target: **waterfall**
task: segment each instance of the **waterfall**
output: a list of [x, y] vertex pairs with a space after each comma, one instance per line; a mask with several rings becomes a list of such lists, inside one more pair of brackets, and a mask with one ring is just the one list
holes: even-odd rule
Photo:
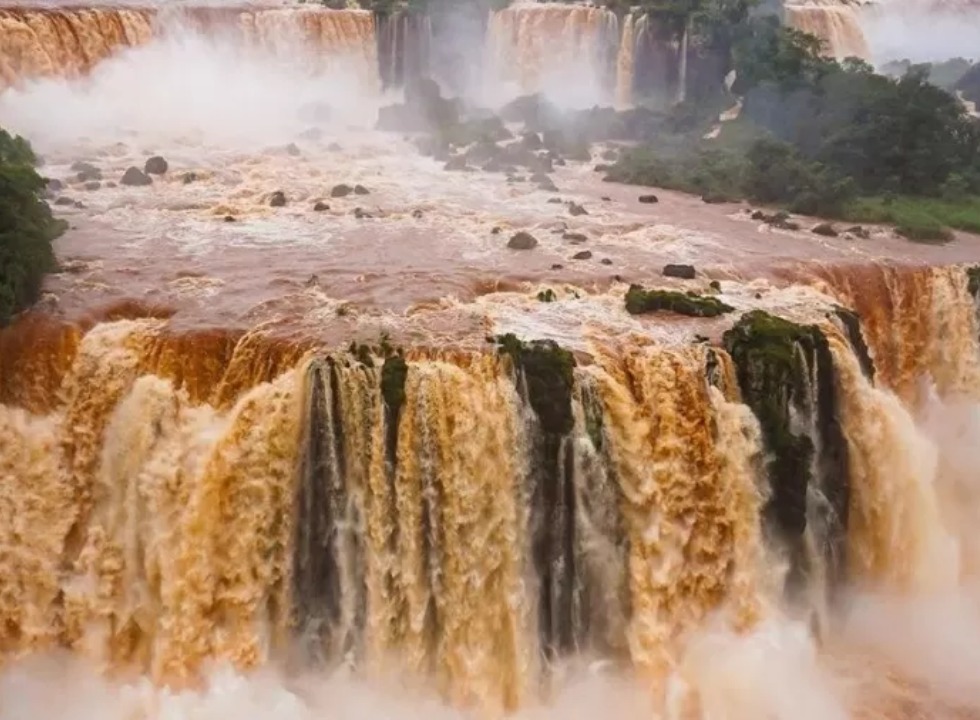
[[263, 333], [180, 336], [160, 320], [122, 320], [66, 332], [56, 324], [18, 324], [0, 333], [1, 539], [6, 581], [0, 597], [0, 647], [7, 659], [62, 646], [105, 670], [140, 672], [174, 688], [193, 685], [215, 658], [246, 671], [293, 657], [305, 666], [348, 667], [371, 678], [407, 671], [457, 706], [507, 710], [531, 704], [562, 660], [584, 655], [625, 663], [666, 702], [690, 641], [717, 617], [736, 635], [757, 630], [781, 604], [832, 628], [836, 590], [848, 584], [899, 593], [957, 587], [965, 562], [974, 562], [970, 541], [949, 524], [951, 468], [917, 427], [918, 381], [928, 377], [937, 398], [980, 396], [977, 307], [964, 270], [872, 268], [813, 278], [852, 307], [809, 326], [756, 311], [738, 319], [717, 346], [674, 347], [626, 338], [597, 347], [588, 358], [549, 342], [502, 338], [488, 351], [354, 346], [332, 351], [278, 340]]

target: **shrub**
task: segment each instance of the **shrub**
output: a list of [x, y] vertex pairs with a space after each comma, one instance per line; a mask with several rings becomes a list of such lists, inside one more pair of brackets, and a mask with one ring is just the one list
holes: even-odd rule
[[35, 170], [36, 158], [28, 143], [23, 138], [12, 136], [0, 128], [0, 325], [8, 323], [14, 314], [36, 300], [44, 273], [53, 269], [55, 264], [51, 242], [65, 230], [66, 223], [53, 218], [49, 206], [41, 199], [46, 182]]

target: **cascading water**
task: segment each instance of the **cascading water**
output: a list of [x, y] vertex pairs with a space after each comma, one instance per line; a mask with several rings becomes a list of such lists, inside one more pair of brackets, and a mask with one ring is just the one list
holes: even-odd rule
[[[0, 717], [131, 718], [262, 716], [303, 720], [342, 714], [387, 716], [501, 714], [696, 718], [975, 717], [980, 699], [971, 691], [969, 651], [949, 638], [967, 633], [980, 555], [971, 525], [979, 497], [971, 482], [980, 384], [977, 270], [954, 265], [956, 247], [898, 246], [942, 266], [854, 264], [852, 241], [780, 235], [786, 255], [808, 261], [764, 277], [738, 253], [759, 257], [755, 227], [724, 210], [662, 194], [654, 215], [638, 215], [613, 183], [589, 196], [576, 166], [555, 174], [565, 197], [583, 199], [584, 216], [481, 172], [460, 177], [405, 153], [391, 135], [377, 143], [306, 113], [321, 80], [249, 64], [244, 90], [200, 46], [160, 43], [127, 53], [155, 82], [126, 85], [120, 68], [102, 73], [87, 45], [67, 45], [78, 60], [15, 65], [11, 83], [39, 73], [86, 72], [85, 94], [153, 108], [152, 120], [114, 108], [111, 125], [71, 112], [71, 131], [38, 121], [47, 166], [86, 202], [65, 211], [82, 229], [57, 241], [61, 267], [42, 306], [0, 332]], [[310, 9], [198, 8], [143, 14], [148, 39], [186, 28], [289, 56], [298, 37], [346, 56], [393, 87], [423, 72], [433, 34], [419, 17]], [[659, 35], [650, 18], [626, 17], [620, 29], [606, 10], [547, 6], [513, 8], [490, 19], [490, 39], [514, 50], [531, 88], [548, 75], [540, 37], [558, 38], [559, 60], [580, 54], [625, 105]], [[718, 294], [739, 309], [721, 318], [633, 317], [622, 306], [628, 276], [655, 277], [676, 259], [699, 263], [697, 280], [668, 286]], [[111, 173], [137, 162], [144, 145], [169, 153], [173, 169], [144, 188], [86, 188], [70, 164], [83, 156]], [[182, 53], [193, 52], [195, 78], [223, 83], [179, 86], [216, 100], [214, 106], [173, 108], [153, 94]], [[921, 657], [875, 626], [876, 611], [934, 645]], [[29, 88], [3, 99], [4, 123], [36, 120]], [[517, 256], [497, 236], [522, 228], [536, 234], [537, 250]], [[954, 630], [931, 634], [938, 617], [915, 609], [926, 600], [959, 610], [941, 616]], [[569, 255], [585, 237], [603, 263]], [[233, 109], [203, 129], [193, 122], [219, 106]], [[365, 186], [334, 197], [329, 188], [342, 181]], [[71, 695], [70, 706], [57, 706], [53, 683]], [[81, 22], [82, 11], [62, 10], [59, 22]], [[67, 84], [40, 82], [41, 100]], [[287, 205], [271, 208], [268, 195], [281, 188]], [[61, 107], [89, 108], [72, 94]], [[28, 27], [25, 11], [2, 11]]]
[[[275, 662], [298, 647], [303, 664], [350, 665], [370, 677], [405, 671], [429, 682], [455, 706], [512, 709], [534, 702], [550, 666], [583, 653], [625, 662], [668, 703], [678, 671], [696, 695], [702, 667], [678, 664], [707, 620], [720, 614], [733, 633], [749, 632], [774, 618], [785, 568], [799, 608], [824, 616], [826, 592], [852, 582], [895, 593], [958, 585], [957, 532], [945, 520], [940, 469], [908, 406], [887, 390], [904, 381], [884, 360], [893, 339], [880, 331], [909, 323], [903, 298], [918, 293], [915, 311], [929, 321], [907, 326], [907, 341], [935, 350], [922, 363], [941, 396], [980, 395], [977, 320], [965, 273], [953, 270], [879, 272], [891, 300], [863, 325], [876, 372], [855, 348], [853, 315], [809, 326], [747, 314], [719, 347], [672, 348], [640, 341], [610, 344], [579, 360], [554, 344], [503, 339], [500, 352], [370, 349], [324, 355], [250, 334], [225, 345], [223, 368], [196, 378], [193, 346], [182, 346], [158, 320], [98, 324], [76, 342], [63, 343], [43, 401], [16, 402], [15, 374], [4, 371], [0, 431], [4, 449], [0, 537], [5, 567], [0, 644], [7, 658], [63, 646], [111, 671], [138, 671], [178, 688], [195, 682], [214, 658], [244, 670]], [[15, 349], [16, 327], [5, 332], [7, 355]], [[845, 299], [848, 285], [828, 287]]]
[[249, 47], [273, 54], [303, 55], [308, 64], [319, 70], [333, 59], [359, 63], [357, 74], [361, 82], [374, 86], [378, 79], [373, 15], [365, 11], [337, 11], [317, 8], [259, 9], [252, 10], [224, 7], [159, 8], [0, 8], [0, 87], [43, 75], [74, 76], [89, 72], [98, 63], [124, 48], [145, 44], [157, 35], [178, 28], [191, 28], [209, 34], [225, 33], [242, 39]]
[[855, 57], [866, 60], [871, 60], [869, 47], [856, 8], [845, 3], [787, 3], [783, 8], [786, 24], [793, 28], [811, 34], [822, 41], [824, 52], [830, 57], [842, 60], [848, 57]]

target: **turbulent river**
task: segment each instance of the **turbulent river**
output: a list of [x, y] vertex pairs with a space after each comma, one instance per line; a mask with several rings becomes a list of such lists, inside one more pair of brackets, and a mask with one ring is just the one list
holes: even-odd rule
[[[139, 719], [447, 717], [791, 719], [980, 717], [975, 668], [980, 646], [980, 482], [980, 270], [980, 239], [964, 234], [942, 247], [909, 243], [883, 227], [829, 236], [761, 222], [751, 208], [658, 191], [658, 203], [639, 201], [648, 190], [602, 182], [593, 167], [617, 151], [612, 142], [554, 167], [549, 186], [516, 172], [452, 172], [417, 151], [414, 136], [374, 130], [380, 108], [400, 99], [399, 78], [437, 65], [430, 25], [417, 19], [386, 23], [364, 11], [255, 8], [0, 8], [0, 126], [27, 135], [43, 158], [54, 210], [72, 226], [55, 244], [60, 264], [37, 307], [0, 332], [0, 718]], [[544, 5], [503, 10], [468, 41], [482, 58], [463, 74], [486, 107], [540, 88], [565, 105], [629, 104], [644, 25], [593, 8]], [[714, 297], [734, 309], [716, 318], [628, 313], [623, 299], [632, 283]], [[844, 7], [809, 11], [858, 50], [867, 46]], [[120, 182], [153, 155], [169, 166], [141, 187]], [[694, 279], [663, 277], [665, 264], [694, 265]], [[518, 231], [537, 239], [532, 250], [507, 247]]]

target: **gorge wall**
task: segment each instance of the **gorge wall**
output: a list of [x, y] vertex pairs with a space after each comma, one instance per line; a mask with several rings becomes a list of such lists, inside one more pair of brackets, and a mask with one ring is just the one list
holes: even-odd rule
[[[72, 77], [85, 73], [121, 49], [144, 44], [155, 36], [189, 28], [207, 34], [234, 37], [258, 50], [280, 55], [302, 55], [307, 69], [322, 69], [338, 62], [371, 86], [397, 87], [420, 74], [435, 74], [456, 93], [471, 92], [493, 101], [544, 90], [571, 103], [587, 106], [596, 103], [629, 107], [635, 94], [645, 97], [674, 97], [680, 47], [665, 37], [648, 17], [573, 4], [527, 3], [491, 13], [490, 18], [430, 17], [403, 11], [377, 15], [362, 11], [307, 7], [275, 8], [199, 7], [121, 8], [99, 7], [0, 7], [0, 87], [47, 74]], [[786, 8], [787, 23], [825, 39], [830, 55], [867, 57], [867, 47], [853, 8], [846, 5], [791, 5]]]
[[980, 359], [975, 270], [867, 267], [864, 271], [821, 271], [808, 279], [857, 312], [834, 310], [812, 325], [751, 311], [732, 323], [719, 344], [675, 346], [640, 337], [597, 338], [588, 353], [571, 353], [552, 342], [502, 337], [486, 351], [377, 345], [327, 349], [263, 334], [179, 333], [160, 320], [129, 318], [80, 329], [33, 314], [0, 333], [0, 545], [5, 577], [0, 596], [0, 649], [6, 659], [62, 646], [113, 672], [137, 670], [178, 688], [192, 684], [215, 657], [244, 670], [273, 662], [350, 666], [371, 677], [398, 669], [425, 678], [455, 705], [513, 709], [533, 701], [554, 662], [582, 654], [616, 660], [658, 691], [677, 672], [688, 641], [709, 618], [721, 614], [727, 627], [749, 632], [784, 603], [825, 632], [832, 628], [836, 591], [853, 584], [899, 593], [955, 586], [980, 569], [980, 547], [955, 519], [949, 467], [931, 464], [913, 423], [928, 380], [936, 397], [950, 401], [980, 401]]

